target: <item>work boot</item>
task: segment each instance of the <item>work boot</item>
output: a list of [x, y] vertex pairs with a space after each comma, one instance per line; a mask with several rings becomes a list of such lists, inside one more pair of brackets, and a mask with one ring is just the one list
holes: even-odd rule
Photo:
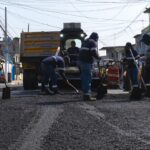
[[89, 96], [91, 95], [83, 95], [83, 100], [86, 101], [95, 101], [97, 99], [94, 97]]
[[97, 89], [97, 93], [96, 98], [98, 100], [103, 98], [107, 93], [107, 85], [105, 84], [100, 84]]
[[130, 95], [130, 100], [140, 100], [142, 97], [141, 93], [141, 89], [138, 87], [133, 87], [133, 88]]
[[146, 97], [150, 97], [150, 86], [146, 86], [146, 90], [145, 95]]
[[57, 85], [52, 85], [54, 86], [50, 86], [49, 88], [54, 94], [58, 94], [59, 92], [58, 93], [58, 89]]

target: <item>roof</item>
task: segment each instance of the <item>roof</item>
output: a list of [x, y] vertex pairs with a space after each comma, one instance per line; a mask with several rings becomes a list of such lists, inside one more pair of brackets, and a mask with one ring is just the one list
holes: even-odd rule
[[107, 49], [105, 50], [111, 50], [109, 51], [113, 50], [118, 52], [123, 51], [124, 51], [124, 46], [112, 46], [108, 47], [103, 47], [99, 50]]
[[150, 13], [150, 8], [145, 8], [147, 9], [143, 12], [146, 13]]
[[133, 37], [136, 38], [142, 35], [140, 34], [138, 34]]

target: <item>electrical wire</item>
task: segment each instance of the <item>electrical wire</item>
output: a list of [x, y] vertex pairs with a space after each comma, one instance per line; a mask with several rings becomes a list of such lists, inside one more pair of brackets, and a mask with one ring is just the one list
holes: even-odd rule
[[[10, 12], [10, 15], [14, 15], [20, 17], [18, 18], [24, 19], [22, 18], [29, 20], [33, 22], [35, 22], [39, 24], [40, 24], [54, 28], [61, 29], [61, 27], [55, 26], [45, 23], [43, 23], [39, 21], [26, 17], [23, 16], [19, 14], [13, 12], [9, 10], [8, 12]], [[2, 9], [1, 6], [0, 9]]]
[[[14, 3], [10, 2], [8, 4], [8, 0], [7, 2], [5, 1], [3, 2], [6, 2], [2, 4], [4, 4], [13, 5], [22, 7], [24, 9], [29, 9], [30, 8], [33, 12], [33, 10], [37, 10], [43, 12], [47, 12], [59, 14], [64, 15], [77, 17], [89, 19], [100, 20], [104, 21], [102, 20], [110, 21], [108, 20], [112, 20], [116, 21], [118, 20], [114, 20], [113, 18], [108, 19], [104, 18], [99, 18], [86, 16], [80, 15], [76, 15], [68, 13], [68, 14], [61, 12], [50, 10], [41, 9], [41, 8], [32, 7], [28, 5], [18, 3]], [[78, 12], [79, 12], [79, 10], [75, 11]], [[124, 20], [120, 20], [118, 21], [123, 21]], [[128, 21], [130, 20], [126, 20], [124, 21]], [[2, 3], [1, 1], [0, 3]]]
[[[104, 33], [104, 32], [114, 31], [117, 33], [110, 34], [112, 33], [110, 32], [109, 37], [114, 37], [114, 34], [119, 38], [127, 29], [131, 29], [129, 31], [133, 33], [131, 30], [135, 29], [132, 27], [135, 23], [140, 22], [141, 22], [141, 19], [137, 19], [141, 16], [142, 13], [138, 16], [133, 19], [134, 20], [120, 18], [123, 11], [127, 6], [134, 7], [134, 5], [139, 5], [149, 1], [140, 0], [142, 1], [121, 0], [116, 2], [116, 1], [95, 1], [89, 0], [91, 1], [85, 0], [68, 0], [60, 1], [61, 6], [57, 7], [60, 9], [55, 9], [55, 7], [53, 8], [54, 5], [58, 3], [58, 1], [54, 0], [49, 1], [47, 0], [43, 0], [42, 2], [37, 0], [29, 0], [28, 3], [24, 0], [20, 1], [22, 2], [16, 0], [12, 2], [13, 1], [5, 0], [1, 0], [0, 4], [4, 5], [12, 7], [10, 8], [15, 8], [27, 10], [27, 9], [31, 11], [40, 15], [43, 13], [48, 13], [47, 16], [51, 16], [49, 15], [52, 14], [53, 19], [60, 18], [59, 20], [66, 19], [62, 17], [66, 17], [69, 20], [69, 18], [71, 18], [70, 20], [77, 20], [86, 19], [86, 21], [84, 20], [82, 21], [87, 28], [86, 30], [89, 31], [93, 29], [93, 28], [100, 32]], [[37, 21], [34, 17], [34, 19], [28, 17], [24, 17], [24, 16], [17, 13], [18, 12], [13, 12], [9, 10], [9, 15], [11, 15], [14, 17], [18, 17], [27, 21], [28, 20], [37, 24], [42, 25], [48, 26], [57, 29], [62, 29], [58, 25], [56, 26], [51, 25], [47, 23], [41, 21]], [[113, 12], [117, 11], [116, 15], [110, 14], [113, 15], [109, 18], [106, 18], [102, 17], [105, 12], [107, 13], [108, 12], [109, 14], [109, 11]], [[82, 6], [87, 6], [85, 5], [93, 6], [95, 5], [100, 7], [100, 8], [93, 9], [89, 9]], [[47, 7], [47, 3], [55, 4], [48, 9], [47, 9], [43, 7]], [[97, 17], [93, 16], [91, 17], [94, 13], [100, 15]], [[70, 8], [68, 9], [61, 10], [61, 7], [63, 8], [63, 6], [67, 6], [64, 8]], [[35, 2], [37, 2], [39, 6], [40, 7], [35, 7]], [[101, 7], [103, 5], [97, 5], [102, 3], [105, 7], [101, 8]], [[34, 1], [34, 5], [28, 5]], [[91, 27], [91, 25], [93, 26], [93, 24], [98, 26], [93, 27]], [[109, 5], [114, 4], [114, 6], [109, 7], [111, 6]], [[99, 14], [100, 10], [101, 11], [103, 12]], [[56, 16], [53, 15], [56, 14]], [[127, 4], [129, 3], [130, 5]], [[107, 26], [109, 25], [110, 27]]]
[[[78, 1], [86, 3], [96, 3], [109, 4], [123, 4], [127, 2], [120, 1], [116, 2], [117, 1], [108, 1], [110, 2], [106, 1], [95, 1], [91, 0], [93, 1], [83, 0], [75, 0]], [[140, 3], [142, 1], [131, 2], [130, 0], [130, 3]]]

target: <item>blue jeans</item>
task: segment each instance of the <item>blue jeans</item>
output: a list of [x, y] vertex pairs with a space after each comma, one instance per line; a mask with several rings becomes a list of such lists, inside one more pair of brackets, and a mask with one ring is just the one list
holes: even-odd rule
[[136, 66], [135, 66], [131, 68], [129, 66], [128, 68], [128, 72], [131, 80], [132, 86], [139, 86], [138, 77], [138, 70]]
[[79, 66], [80, 66], [81, 76], [81, 86], [83, 93], [83, 94], [87, 95], [91, 95], [91, 88], [92, 76], [91, 72], [92, 68], [92, 64], [83, 62], [80, 61]]

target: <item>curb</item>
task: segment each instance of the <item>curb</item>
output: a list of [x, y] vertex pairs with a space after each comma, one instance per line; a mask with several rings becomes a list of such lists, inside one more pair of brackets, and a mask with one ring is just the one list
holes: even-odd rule
[[[19, 88], [23, 87], [23, 86], [22, 82], [18, 81], [20, 82], [16, 81], [14, 81], [10, 83], [7, 83], [6, 83], [9, 88], [10, 87], [11, 90], [14, 91], [12, 90], [17, 90]], [[2, 91], [2, 89], [6, 87], [5, 84], [5, 83], [4, 83], [0, 83], [0, 91]]]

